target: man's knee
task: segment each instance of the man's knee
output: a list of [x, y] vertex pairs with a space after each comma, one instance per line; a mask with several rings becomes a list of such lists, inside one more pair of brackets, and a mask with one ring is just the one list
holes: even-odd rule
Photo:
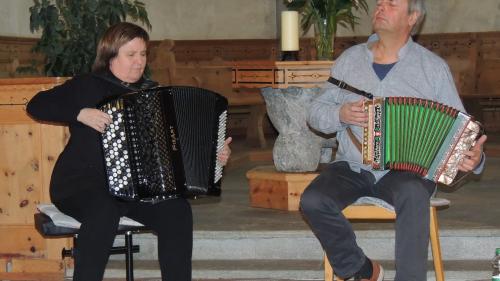
[[341, 211], [337, 207], [333, 199], [328, 196], [312, 186], [308, 186], [303, 193], [300, 200], [300, 210], [307, 216], [311, 214], [315, 214], [315, 213], [327, 211], [333, 213], [338, 213]]
[[401, 204], [409, 204], [421, 207], [429, 207], [429, 202], [434, 188], [434, 184], [425, 180], [416, 177], [407, 180], [401, 187], [398, 193], [396, 200]]

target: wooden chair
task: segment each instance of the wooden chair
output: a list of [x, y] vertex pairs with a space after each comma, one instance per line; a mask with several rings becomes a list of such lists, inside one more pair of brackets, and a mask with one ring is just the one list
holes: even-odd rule
[[[436, 281], [444, 281], [444, 272], [439, 237], [439, 230], [437, 216], [437, 209], [448, 207], [450, 203], [450, 200], [439, 198], [431, 198], [430, 215], [430, 240], [434, 266]], [[356, 203], [350, 206], [349, 206], [343, 210], [343, 213], [346, 218], [350, 220], [396, 220], [396, 215], [394, 211], [390, 209], [392, 206], [389, 205], [389, 208], [378, 205], [374, 204]], [[325, 281], [342, 280], [335, 276], [334, 280], [334, 273], [327, 257], [324, 254]]]

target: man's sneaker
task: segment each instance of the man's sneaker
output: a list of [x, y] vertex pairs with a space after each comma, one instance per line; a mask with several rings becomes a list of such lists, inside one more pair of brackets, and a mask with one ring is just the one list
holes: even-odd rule
[[384, 277], [384, 271], [382, 266], [378, 263], [374, 261], [372, 261], [372, 266], [373, 270], [372, 275], [370, 278], [371, 279], [360, 279], [360, 281], [383, 281]]

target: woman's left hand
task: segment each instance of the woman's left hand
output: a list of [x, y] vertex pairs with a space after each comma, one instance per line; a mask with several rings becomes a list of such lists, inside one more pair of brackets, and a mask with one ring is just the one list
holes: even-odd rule
[[474, 170], [479, 164], [480, 163], [483, 151], [483, 146], [488, 136], [484, 135], [479, 138], [474, 146], [468, 151], [464, 153], [465, 156], [459, 166], [458, 169], [463, 172], [468, 172]]
[[232, 141], [232, 138], [230, 137], [225, 140], [223, 149], [222, 150], [218, 156], [218, 159], [220, 163], [224, 166], [226, 165], [231, 154], [231, 150], [229, 146], [229, 145]]

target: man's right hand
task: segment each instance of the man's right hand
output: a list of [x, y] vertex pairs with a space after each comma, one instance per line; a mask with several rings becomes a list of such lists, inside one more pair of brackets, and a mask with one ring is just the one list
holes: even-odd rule
[[363, 101], [365, 100], [361, 99], [355, 102], [348, 102], [342, 105], [339, 113], [340, 121], [346, 124], [354, 125], [363, 127], [367, 127], [368, 118], [368, 114], [364, 112]]
[[106, 126], [110, 124], [112, 120], [111, 116], [97, 109], [89, 108], [82, 108], [77, 116], [77, 120], [82, 123], [100, 132], [101, 133], [103, 133]]

